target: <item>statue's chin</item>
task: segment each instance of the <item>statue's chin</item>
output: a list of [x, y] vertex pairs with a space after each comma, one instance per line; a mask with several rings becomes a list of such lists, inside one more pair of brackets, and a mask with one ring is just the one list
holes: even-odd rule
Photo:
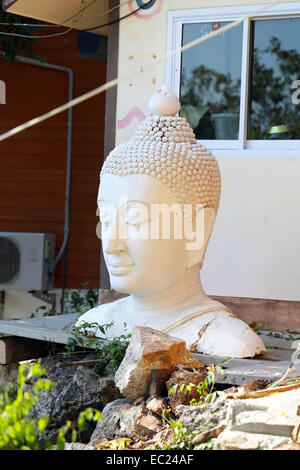
[[136, 288], [135, 283], [126, 276], [120, 276], [110, 275], [110, 284], [112, 289], [123, 294], [131, 294], [135, 292]]

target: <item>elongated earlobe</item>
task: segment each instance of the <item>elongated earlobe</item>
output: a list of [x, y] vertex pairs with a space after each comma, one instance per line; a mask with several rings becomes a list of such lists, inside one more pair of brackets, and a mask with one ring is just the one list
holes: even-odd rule
[[189, 240], [186, 244], [186, 267], [190, 268], [196, 264], [200, 264], [200, 270], [202, 267], [206, 250], [215, 222], [216, 214], [215, 210], [213, 208], [205, 207], [199, 211], [196, 216], [197, 217], [196, 224], [196, 235], [194, 240]]

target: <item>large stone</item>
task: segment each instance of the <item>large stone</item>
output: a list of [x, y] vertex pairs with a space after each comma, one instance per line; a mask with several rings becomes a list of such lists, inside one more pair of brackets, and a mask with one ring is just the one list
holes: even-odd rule
[[[120, 397], [120, 395], [114, 384], [113, 376], [103, 377], [98, 376], [90, 369], [84, 366], [63, 368], [57, 367], [57, 360], [53, 359], [47, 359], [42, 361], [42, 365], [46, 370], [46, 376], [56, 385], [48, 392], [42, 392], [39, 402], [35, 405], [34, 416], [47, 415], [51, 417], [43, 438], [53, 440], [57, 434], [60, 427], [65, 424], [66, 420], [76, 420], [80, 412], [89, 407], [102, 410], [106, 404]], [[86, 424], [84, 433], [80, 437], [83, 443], [88, 441], [95, 427], [96, 423], [92, 422]]]
[[273, 436], [263, 434], [259, 434], [249, 433], [241, 431], [237, 431], [229, 429], [225, 429], [217, 438], [214, 443], [214, 450], [271, 450], [285, 444], [291, 443], [291, 439], [285, 437]]
[[276, 393], [272, 395], [260, 398], [241, 400], [233, 400], [231, 404], [232, 422], [231, 429], [234, 430], [248, 432], [290, 437], [294, 428], [300, 423], [300, 418], [297, 414], [300, 398], [300, 390], [296, 389], [280, 393]]
[[131, 340], [126, 352], [125, 356], [115, 376], [115, 382], [124, 397], [135, 399], [139, 397], [148, 395], [151, 379], [151, 370], [160, 369], [168, 369], [181, 364], [190, 368], [199, 368], [203, 365], [191, 355], [192, 354], [186, 349], [186, 345], [184, 341], [148, 327], [140, 327], [136, 326], [133, 330]]
[[228, 410], [229, 401], [223, 396], [215, 400], [216, 401], [212, 403], [205, 403], [201, 405], [195, 406], [178, 405], [176, 408], [176, 414], [179, 420], [185, 428], [186, 427], [189, 431], [193, 431], [213, 428], [221, 424], [228, 422]]
[[267, 450], [272, 449], [297, 448], [297, 443], [292, 441], [297, 439], [297, 431], [300, 426], [300, 416], [297, 414], [300, 400], [300, 390], [296, 389], [280, 393], [275, 393], [271, 395], [259, 398], [249, 399], [240, 399], [228, 400], [227, 413], [226, 419], [229, 424], [226, 430], [219, 435], [215, 442], [215, 449], [223, 450], [244, 449], [248, 450], [253, 449]]
[[104, 440], [109, 440], [121, 437], [150, 436], [157, 432], [161, 429], [161, 421], [157, 418], [143, 405], [134, 405], [133, 401], [129, 399], [119, 399], [107, 404], [103, 410], [104, 420], [99, 420], [95, 429], [91, 437], [90, 444], [97, 444]]

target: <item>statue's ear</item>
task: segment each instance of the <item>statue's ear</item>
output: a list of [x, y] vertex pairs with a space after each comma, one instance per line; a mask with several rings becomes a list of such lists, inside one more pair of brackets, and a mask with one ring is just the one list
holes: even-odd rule
[[203, 263], [204, 257], [206, 250], [212, 231], [215, 221], [216, 213], [213, 208], [206, 207], [204, 208], [200, 208], [196, 215], [196, 223], [195, 238], [186, 242], [186, 267], [189, 268], [196, 264], [200, 264], [200, 269]]

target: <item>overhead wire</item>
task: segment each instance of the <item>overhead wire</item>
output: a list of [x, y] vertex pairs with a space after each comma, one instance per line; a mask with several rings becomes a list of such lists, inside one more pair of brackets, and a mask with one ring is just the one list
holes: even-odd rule
[[92, 27], [85, 29], [87, 32], [102, 28], [102, 27], [107, 26], [109, 26], [119, 22], [121, 20], [123, 20], [131, 16], [142, 9], [143, 9], [153, 0], [149, 0], [149, 1], [135, 10], [122, 17], [118, 19], [113, 20], [104, 25], [100, 25]]
[[[30, 23], [19, 23], [1, 22], [0, 25], [11, 26], [33, 27], [57, 27], [64, 26], [64, 24], [74, 18], [87, 9], [99, 0], [93, 0], [93, 1], [84, 7], [83, 7], [77, 11], [71, 16], [62, 21], [60, 24], [50, 24]], [[102, 14], [104, 15], [110, 12], [110, 10], [108, 10]], [[116, 8], [115, 6], [111, 11], [112, 10]]]
[[156, 62], [151, 64], [146, 67], [140, 67], [140, 70], [133, 72], [122, 77], [118, 77], [94, 89], [89, 91], [70, 101], [69, 102], [57, 107], [46, 113], [24, 123], [0, 135], [0, 142], [5, 140], [58, 114], [85, 101], [94, 97], [121, 83], [139, 75], [142, 71], [144, 72], [154, 67], [170, 58], [214, 37], [235, 27], [242, 23], [249, 18], [254, 17], [267, 10], [281, 3], [286, 3], [286, 1], [279, 0], [266, 5], [265, 5], [257, 10], [244, 16], [233, 22], [213, 31], [206, 35], [196, 39], [181, 47], [166, 54], [159, 58]]
[[[4, 26], [25, 27], [44, 27], [55, 28], [63, 26], [72, 19], [74, 18], [94, 4], [96, 2], [100, 0], [93, 0], [92, 2], [79, 10], [71, 16], [67, 18], [60, 23], [55, 24], [51, 24], [47, 23], [48, 24], [40, 23], [20, 23], [0, 22], [0, 26]], [[97, 17], [100, 17], [110, 13], [111, 12], [117, 9], [130, 3], [131, 0], [126, 0], [125, 2], [121, 3], [118, 5], [97, 15]], [[76, 19], [75, 23], [78, 21]]]
[[48, 38], [56, 36], [60, 36], [68, 33], [74, 30], [72, 29], [74, 28], [70, 28], [62, 32], [58, 32], [45, 35], [25, 35], [17, 33], [13, 33], [5, 32], [0, 31], [0, 35], [7, 36], [11, 36], [24, 38], [31, 39], [41, 39]]

